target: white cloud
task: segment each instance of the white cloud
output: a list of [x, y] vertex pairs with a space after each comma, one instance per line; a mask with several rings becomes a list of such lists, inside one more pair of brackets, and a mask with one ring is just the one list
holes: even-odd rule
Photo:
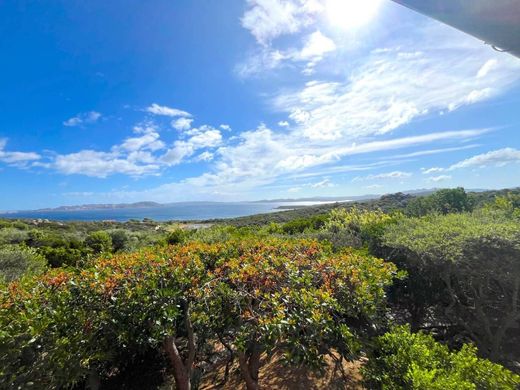
[[497, 59], [490, 59], [480, 68], [477, 74], [477, 78], [481, 78], [485, 77], [494, 69], [498, 66], [498, 62]]
[[311, 188], [327, 188], [334, 187], [334, 185], [331, 181], [331, 180], [327, 178], [321, 181], [310, 185]]
[[421, 168], [422, 173], [426, 175], [433, 174], [433, 173], [437, 173], [445, 171], [445, 168], [437, 167], [433, 167], [428, 169], [424, 168]]
[[145, 109], [146, 112], [156, 115], [160, 116], [177, 117], [191, 117], [191, 114], [185, 111], [174, 108], [171, 108], [166, 106], [162, 106], [155, 103], [153, 103], [153, 104]]
[[138, 126], [134, 128], [134, 133], [139, 134], [143, 134], [137, 137], [130, 137], [125, 139], [122, 144], [117, 146], [112, 149], [117, 150], [123, 150], [131, 152], [142, 150], [146, 150], [155, 151], [163, 149], [165, 147], [164, 142], [160, 141], [160, 136], [155, 127], [151, 126], [142, 127]]
[[183, 117], [180, 118], [172, 120], [171, 125], [175, 130], [182, 131], [189, 130], [194, 119]]
[[110, 175], [118, 173], [134, 176], [153, 173], [159, 169], [159, 165], [151, 164], [140, 165], [125, 158], [119, 157], [114, 152], [101, 152], [90, 150], [85, 150], [78, 152], [65, 155], [57, 155], [51, 166], [62, 174], [79, 174], [88, 176], [104, 178]]
[[429, 177], [428, 180], [434, 182], [438, 182], [450, 180], [452, 179], [452, 176], [450, 175], [438, 175], [440, 176]]
[[197, 156], [197, 161], [201, 161], [208, 162], [213, 160], [214, 156], [214, 154], [208, 151], [206, 151]]
[[185, 141], [175, 141], [173, 148], [169, 149], [166, 154], [162, 157], [162, 161], [170, 165], [175, 165], [179, 164], [186, 158], [190, 157], [195, 151], [194, 146], [189, 143]]
[[222, 141], [222, 136], [220, 131], [216, 129], [211, 128], [201, 131], [190, 138], [188, 142], [196, 148], [204, 148], [215, 147], [220, 145]]
[[185, 133], [191, 136], [185, 140], [179, 140], [175, 142], [172, 148], [167, 151], [161, 160], [168, 165], [177, 165], [181, 163], [186, 159], [192, 156], [197, 150], [205, 148], [214, 148], [220, 145], [223, 140], [222, 135], [220, 131], [210, 126], [205, 125], [198, 128], [191, 129]]
[[219, 128], [225, 131], [230, 131], [232, 130], [230, 126], [227, 124], [222, 124], [218, 127], [221, 127]]
[[320, 1], [316, 0], [247, 0], [249, 8], [241, 18], [242, 26], [250, 31], [259, 43], [263, 45], [267, 45], [274, 39], [281, 35], [297, 33], [301, 29], [314, 23], [314, 17], [323, 11], [323, 6]]
[[413, 174], [409, 172], [396, 171], [391, 172], [378, 174], [373, 174], [363, 177], [355, 177], [352, 181], [354, 182], [372, 180], [385, 180], [389, 179], [394, 180], [400, 180], [410, 178]]
[[299, 60], [308, 61], [304, 70], [304, 74], [309, 75], [314, 74], [314, 69], [318, 62], [322, 61], [324, 55], [337, 49], [336, 45], [333, 40], [325, 36], [318, 30], [311, 34], [306, 39], [305, 44], [301, 51], [295, 55], [292, 56], [293, 60]]
[[7, 144], [7, 139], [3, 138], [4, 139], [0, 138], [0, 162], [19, 167], [25, 167], [29, 163], [41, 159], [41, 157], [38, 153], [32, 152], [6, 151], [5, 148]]
[[63, 122], [63, 125], [69, 127], [73, 127], [80, 126], [88, 124], [92, 124], [98, 121], [101, 117], [101, 113], [94, 111], [89, 111], [91, 112], [81, 113], [71, 118], [70, 118]]
[[278, 121], [278, 126], [283, 127], [289, 127], [290, 125], [288, 121], [280, 121], [279, 123]]
[[302, 136], [314, 140], [336, 140], [346, 137], [353, 138], [380, 135], [391, 132], [418, 117], [438, 113], [444, 110], [454, 110], [460, 107], [489, 99], [506, 90], [520, 79], [520, 64], [505, 57], [499, 57], [497, 68], [501, 72], [491, 72], [478, 79], [474, 76], [481, 67], [481, 52], [473, 47], [463, 47], [457, 50], [435, 47], [433, 39], [440, 39], [440, 34], [434, 32], [432, 37], [421, 35], [421, 45], [426, 46], [410, 58], [404, 58], [398, 50], [371, 54], [365, 59], [363, 64], [352, 71], [350, 77], [343, 81], [324, 81], [316, 80], [306, 83], [304, 87], [290, 91], [283, 90], [273, 100], [273, 106], [276, 110], [287, 113], [289, 118], [297, 124]]
[[332, 51], [336, 51], [336, 46], [333, 40], [329, 38], [324, 35], [318, 30], [311, 34], [306, 38], [305, 45], [299, 53], [299, 57], [302, 59], [309, 60], [313, 59], [317, 57], [321, 57], [325, 54]]
[[520, 150], [509, 148], [500, 149], [477, 155], [450, 166], [449, 170], [452, 170], [466, 168], [480, 168], [492, 166], [501, 167], [513, 163], [520, 163]]
[[[466, 145], [454, 147], [442, 148], [423, 150], [407, 153], [403, 154], [393, 155], [389, 157], [385, 157], [385, 159], [391, 158], [392, 159], [398, 159], [414, 157], [425, 156], [458, 151], [465, 150], [475, 148], [482, 145], [476, 144], [469, 144], [471, 145]], [[426, 170], [426, 168], [421, 168], [421, 170]]]
[[308, 75], [313, 74], [318, 63], [322, 61], [326, 54], [336, 51], [337, 47], [334, 41], [330, 38], [324, 35], [321, 31], [318, 30], [304, 37], [301, 49], [291, 48], [285, 50], [273, 49], [270, 47], [265, 47], [258, 51], [248, 56], [246, 60], [238, 65], [235, 70], [238, 75], [243, 78], [263, 73], [267, 70], [271, 70], [284, 67], [288, 63], [295, 64], [304, 63], [302, 73]]
[[160, 136], [156, 127], [152, 124], [137, 125], [133, 128], [133, 132], [136, 136], [127, 138], [120, 144], [115, 145], [108, 151], [82, 150], [78, 152], [67, 154], [58, 154], [53, 157], [52, 161], [39, 164], [41, 167], [54, 169], [61, 173], [68, 175], [75, 174], [104, 178], [114, 174], [121, 174], [133, 176], [139, 176], [151, 174], [156, 174], [161, 168], [160, 164], [153, 153], [162, 150], [165, 146], [164, 142], [160, 140]]

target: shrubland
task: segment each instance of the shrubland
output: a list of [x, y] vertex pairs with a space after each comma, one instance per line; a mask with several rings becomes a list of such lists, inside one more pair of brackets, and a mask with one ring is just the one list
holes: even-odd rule
[[271, 240], [264, 242], [247, 240], [208, 244], [194, 242], [181, 246], [165, 246], [96, 260], [92, 266], [81, 270], [54, 270], [40, 277], [24, 279], [10, 284], [2, 293], [0, 315], [1, 372], [4, 383], [24, 387], [31, 383], [38, 383], [48, 388], [70, 386], [86, 380], [97, 381], [121, 368], [121, 364], [142, 350], [157, 349], [164, 351], [168, 358], [178, 389], [190, 389], [193, 369], [205, 359], [201, 349], [210, 340], [222, 342], [237, 356], [243, 378], [249, 390], [258, 388], [258, 373], [261, 355], [282, 352], [289, 364], [307, 365], [319, 369], [324, 355], [336, 353], [341, 357], [351, 359], [359, 354], [362, 341], [378, 322], [385, 298], [385, 290], [396, 274], [396, 268], [391, 264], [369, 256], [346, 252], [335, 254], [313, 240]]
[[387, 196], [375, 202], [338, 205], [284, 213], [215, 223], [212, 227], [188, 231], [182, 225], [132, 221], [125, 224], [99, 223], [35, 224], [25, 221], [0, 221], [0, 387], [24, 388], [38, 384], [41, 388], [100, 387], [113, 383], [132, 388], [125, 377], [156, 376], [154, 383], [160, 384], [169, 373], [179, 389], [196, 389], [217, 358], [226, 360], [226, 379], [233, 362], [247, 389], [258, 389], [260, 366], [282, 355], [283, 364], [320, 371], [331, 357], [334, 361], [367, 359], [363, 372], [366, 387], [376, 389], [516, 389], [520, 384], [520, 353], [520, 204], [518, 191], [468, 194], [462, 189], [452, 189], [417, 198], [401, 194]]

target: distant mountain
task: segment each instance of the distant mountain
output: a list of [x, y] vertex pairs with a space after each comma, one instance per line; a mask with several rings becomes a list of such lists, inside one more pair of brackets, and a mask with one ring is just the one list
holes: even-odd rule
[[[168, 206], [176, 204], [200, 204], [227, 203], [225, 202], [217, 202], [205, 201], [165, 203], [160, 203], [149, 201], [141, 201], [143, 202], [112, 204], [86, 204], [80, 205], [62, 206], [54, 208], [44, 208], [36, 210], [24, 210], [21, 212], [39, 212], [96, 210], [119, 209], [156, 208]], [[380, 194], [366, 194], [359, 196], [348, 196], [330, 197], [324, 196], [300, 198], [291, 198], [267, 199], [249, 202], [250, 203], [283, 203], [294, 204], [294, 206], [287, 205], [279, 206], [280, 209], [309, 206], [312, 205], [303, 203], [329, 203], [342, 202], [361, 201], [378, 199], [386, 195]], [[432, 188], [430, 189], [419, 189], [404, 191], [400, 192], [403, 194], [418, 196], [428, 195], [440, 189], [438, 188]], [[468, 189], [467, 192], [483, 192], [488, 190], [482, 189]], [[0, 214], [15, 214], [21, 211], [5, 211]]]
[[162, 204], [154, 202], [145, 201], [143, 202], [130, 203], [112, 204], [90, 204], [67, 206], [62, 206], [55, 208], [47, 208], [35, 210], [39, 212], [60, 211], [68, 211], [91, 210], [119, 209], [138, 208], [154, 208], [163, 206]]

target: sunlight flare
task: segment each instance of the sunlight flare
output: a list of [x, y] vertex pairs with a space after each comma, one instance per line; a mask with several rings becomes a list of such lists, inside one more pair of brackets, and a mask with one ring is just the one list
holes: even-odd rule
[[361, 27], [366, 24], [375, 16], [381, 5], [382, 0], [327, 0], [326, 6], [327, 16], [330, 22], [333, 26], [348, 29], [356, 29]]

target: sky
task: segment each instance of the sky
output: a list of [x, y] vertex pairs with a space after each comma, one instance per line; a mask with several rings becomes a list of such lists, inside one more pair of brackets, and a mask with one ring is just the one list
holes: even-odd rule
[[319, 196], [346, 196], [388, 193], [422, 188], [463, 187], [471, 189], [519, 187], [520, 181], [520, 60], [506, 53], [500, 53], [472, 37], [387, 0], [174, 0], [48, 1], [0, 0], [0, 210], [30, 209], [73, 204], [148, 201], [232, 201]]

